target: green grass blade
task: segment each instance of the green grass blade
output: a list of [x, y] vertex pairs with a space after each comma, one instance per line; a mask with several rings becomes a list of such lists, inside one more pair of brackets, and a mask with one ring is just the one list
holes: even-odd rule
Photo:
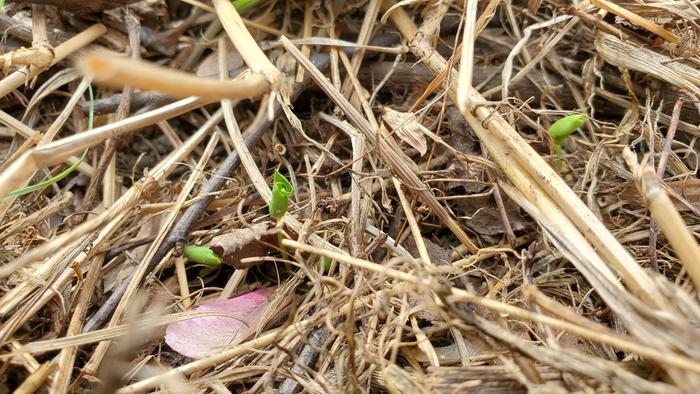
[[55, 183], [61, 180], [67, 176], [75, 170], [82, 162], [86, 156], [88, 150], [85, 150], [79, 159], [72, 165], [57, 175], [45, 181], [16, 190], [9, 194], [10, 197], [16, 197], [24, 195], [42, 189]]
[[[10, 193], [8, 197], [16, 197], [28, 194], [38, 190], [40, 190], [53, 184], [63, 179], [70, 174], [82, 163], [88, 151], [87, 148], [82, 154], [78, 161], [57, 175], [45, 181], [16, 190]], [[88, 114], [88, 130], [92, 130], [94, 123], [94, 98], [92, 86], [88, 85], [89, 100], [88, 105], [89, 109]]]

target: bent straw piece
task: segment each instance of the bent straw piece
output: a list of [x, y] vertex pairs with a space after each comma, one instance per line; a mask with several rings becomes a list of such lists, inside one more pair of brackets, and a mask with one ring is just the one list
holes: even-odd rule
[[466, 4], [465, 23], [463, 37], [461, 45], [462, 48], [460, 60], [460, 70], [457, 90], [458, 106], [461, 111], [465, 111], [470, 106], [470, 96], [469, 91], [473, 88], [472, 83], [474, 57], [475, 35], [475, 29], [477, 14], [477, 10], [478, 0], [467, 0]]
[[[106, 26], [100, 24], [96, 24], [87, 29], [68, 40], [54, 49], [54, 57], [52, 66], [61, 61], [76, 51], [84, 47], [107, 32]], [[45, 69], [34, 67], [24, 67], [5, 78], [0, 81], [0, 98], [5, 96], [40, 73]]]
[[591, 3], [600, 8], [624, 18], [633, 23], [657, 35], [667, 41], [674, 43], [680, 41], [680, 38], [676, 35], [666, 30], [654, 23], [618, 5], [607, 0], [591, 0]]
[[[504, 153], [500, 166], [511, 179], [517, 171], [525, 171], [523, 176], [532, 178], [528, 182], [538, 186], [549, 196], [608, 263], [618, 270], [635, 294], [659, 307], [664, 307], [663, 299], [650, 277], [641, 268], [627, 251], [549, 165], [542, 158], [512, 127], [501, 115], [484, 105], [485, 99], [477, 92], [471, 89], [474, 114], [463, 112], [464, 117], [474, 129], [489, 130], [476, 133], [490, 151], [497, 149]], [[432, 49], [432, 45], [426, 37], [416, 34], [417, 30], [412, 20], [401, 8], [392, 13], [392, 19], [404, 36], [411, 40], [410, 48], [429, 68], [438, 73], [448, 66], [445, 59]], [[456, 103], [455, 89], [451, 84], [448, 92]], [[526, 189], [521, 190], [525, 195], [530, 194], [527, 183], [523, 185]], [[513, 165], [514, 160], [519, 166]], [[481, 126], [483, 121], [485, 128]]]
[[106, 53], [93, 52], [80, 58], [77, 64], [81, 71], [93, 78], [94, 82], [114, 88], [120, 88], [127, 86], [143, 90], [153, 90], [165, 93], [180, 98], [195, 96], [205, 100], [215, 101], [225, 98], [236, 100], [250, 99], [257, 98], [269, 91], [269, 85], [262, 75], [255, 73], [249, 74], [243, 78], [239, 79], [223, 81], [198, 77], [192, 74], [157, 65], [141, 60], [137, 60]]
[[677, 254], [680, 260], [696, 287], [700, 289], [700, 247], [663, 187], [653, 168], [647, 164], [638, 165], [636, 155], [626, 146], [623, 151], [623, 157], [634, 175], [638, 189], [653, 217], [660, 226], [664, 234]]
[[[270, 61], [260, 48], [245, 26], [243, 21], [230, 0], [212, 0], [217, 14], [224, 28], [235, 47], [250, 69], [256, 73], [262, 74], [270, 85], [275, 86], [280, 79], [280, 72]], [[270, 86], [267, 87], [269, 91]]]

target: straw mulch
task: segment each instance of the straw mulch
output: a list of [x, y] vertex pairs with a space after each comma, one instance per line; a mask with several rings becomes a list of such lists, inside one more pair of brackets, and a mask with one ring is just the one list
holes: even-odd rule
[[[700, 134], [700, 9], [695, 1], [548, 0], [384, 1], [255, 1], [239, 13], [229, 0], [135, 1], [18, 0], [7, 3], [1, 16], [4, 78], [0, 82], [0, 392], [249, 392], [538, 392], [681, 393], [700, 388], [700, 249], [696, 241], [700, 223], [697, 139]], [[197, 316], [196, 305], [276, 285], [257, 333], [194, 361], [164, 343], [166, 325]], [[225, 265], [208, 271], [180, 256], [185, 245], [208, 245], [217, 235], [257, 231], [258, 242], [234, 241]], [[286, 174], [295, 188], [286, 216], [276, 225], [267, 212], [274, 170]], [[564, 141], [560, 155], [547, 131], [553, 122], [568, 114], [586, 114], [586, 124]], [[80, 158], [87, 149], [86, 158], [75, 171], [52, 185], [16, 197], [12, 191], [50, 179]]]

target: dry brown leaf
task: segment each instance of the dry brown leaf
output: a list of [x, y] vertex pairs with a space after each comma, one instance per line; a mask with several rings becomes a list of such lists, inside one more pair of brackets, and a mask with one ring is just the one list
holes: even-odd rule
[[408, 113], [396, 111], [389, 108], [384, 108], [384, 112], [382, 118], [389, 128], [393, 131], [405, 142], [419, 151], [422, 156], [427, 152], [427, 143], [424, 135], [428, 130], [419, 122], [414, 113]]

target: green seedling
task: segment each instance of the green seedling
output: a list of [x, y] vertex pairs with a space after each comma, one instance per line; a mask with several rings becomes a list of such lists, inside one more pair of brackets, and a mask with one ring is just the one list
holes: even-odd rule
[[184, 254], [187, 259], [193, 262], [213, 267], [219, 267], [222, 263], [222, 259], [212, 251], [209, 247], [203, 246], [197, 246], [189, 245], [184, 247]]
[[[8, 197], [17, 197], [31, 193], [44, 188], [60, 181], [70, 174], [82, 163], [86, 156], [88, 150], [85, 150], [82, 154], [79, 160], [63, 171], [55, 176], [45, 181], [32, 185], [12, 191]], [[94, 123], [94, 98], [92, 86], [88, 84], [88, 92], [89, 96], [88, 107], [88, 130], [92, 130]]]
[[237, 12], [241, 13], [246, 11], [251, 8], [259, 2], [261, 0], [233, 0], [232, 3], [234, 6]]
[[293, 194], [294, 190], [290, 182], [276, 169], [274, 176], [272, 191], [272, 198], [269, 204], [269, 214], [279, 222], [287, 211], [289, 202], [289, 196]]
[[31, 193], [37, 190], [40, 190], [46, 187], [58, 182], [73, 172], [82, 162], [86, 156], [88, 150], [85, 150], [79, 159], [79, 160], [63, 171], [55, 176], [45, 181], [32, 185], [12, 191], [9, 195], [9, 197], [17, 197]]
[[[276, 219], [279, 225], [281, 225], [281, 221], [288, 209], [289, 201], [289, 196], [293, 194], [294, 190], [290, 182], [277, 170], [275, 170], [272, 188], [272, 197], [268, 207], [270, 216]], [[282, 244], [283, 236], [283, 232], [279, 231], [277, 234], [279, 245], [283, 258], [287, 259], [287, 253], [286, 249]]]
[[585, 124], [586, 116], [579, 114], [566, 116], [554, 122], [548, 130], [548, 133], [554, 142], [555, 154], [560, 155], [562, 151], [561, 147], [566, 138], [583, 125]]

